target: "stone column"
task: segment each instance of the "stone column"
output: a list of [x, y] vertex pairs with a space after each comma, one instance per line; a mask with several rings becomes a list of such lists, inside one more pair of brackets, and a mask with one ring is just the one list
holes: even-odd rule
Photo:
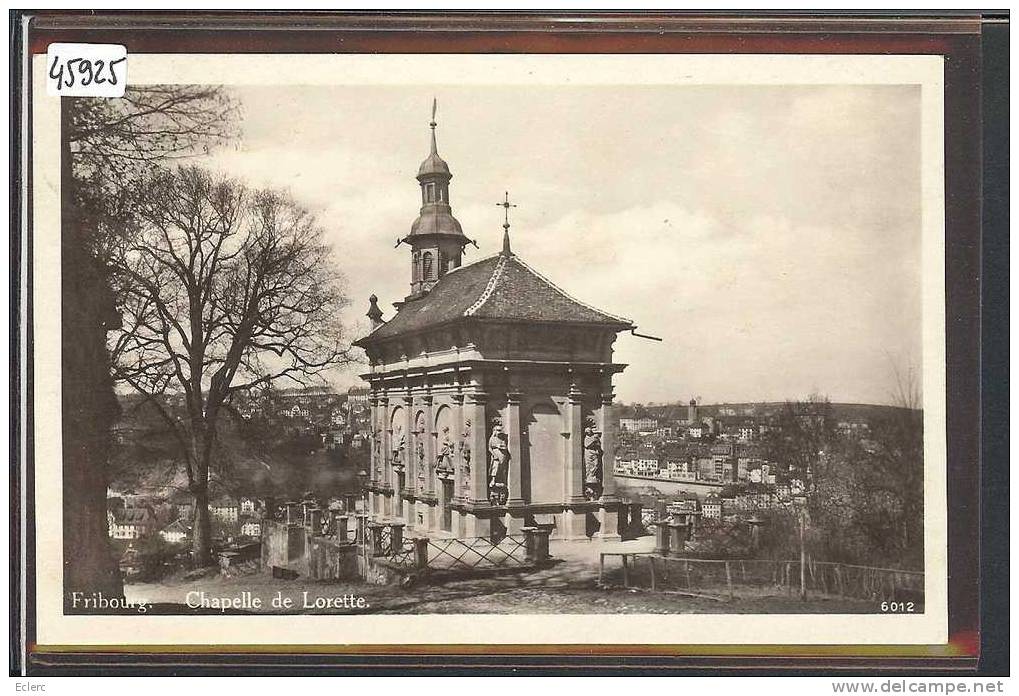
[[454, 417], [453, 421], [453, 425], [455, 432], [451, 434], [455, 445], [453, 464], [454, 468], [454, 482], [453, 499], [456, 500], [462, 497], [463, 485], [463, 453], [460, 446], [461, 440], [465, 425], [465, 420], [463, 403], [464, 399], [463, 394], [456, 394], [452, 396]]
[[[392, 473], [389, 459], [392, 445], [392, 434], [390, 421], [389, 398], [384, 393], [377, 398], [378, 408], [378, 427], [381, 432], [382, 441], [380, 449], [381, 463], [381, 480], [377, 481], [377, 485], [384, 485], [392, 480]], [[377, 500], [375, 507], [377, 514], [390, 515], [393, 511], [386, 512], [384, 508], [388, 507], [383, 500]], [[385, 494], [373, 493], [373, 498], [385, 498]], [[371, 473], [372, 480], [376, 478], [374, 469]]]
[[[471, 460], [470, 505], [488, 507], [487, 474], [488, 466], [487, 443], [487, 429], [486, 406], [488, 395], [480, 390], [466, 395], [465, 414], [471, 421]], [[474, 514], [469, 514], [467, 521], [467, 537], [488, 536], [491, 532], [491, 521], [487, 518], [480, 518]]]
[[[583, 479], [584, 471], [583, 428], [583, 393], [575, 382], [569, 388], [564, 436], [566, 440], [565, 475], [565, 501], [567, 505], [585, 502]], [[586, 514], [582, 511], [578, 511], [568, 508], [564, 514], [564, 524], [563, 535], [565, 539], [586, 539]]]
[[612, 406], [614, 395], [609, 384], [601, 396], [601, 402], [596, 417], [597, 426], [602, 434], [602, 448], [603, 452], [602, 469], [602, 491], [601, 500], [606, 501], [617, 501], [617, 489], [614, 471], [616, 444], [616, 424], [612, 414]]
[[612, 416], [613, 395], [610, 382], [603, 387], [598, 410], [595, 417], [598, 429], [601, 433], [602, 457], [601, 479], [602, 491], [600, 501], [602, 505], [598, 512], [599, 522], [599, 530], [595, 535], [596, 539], [606, 541], [620, 540], [619, 527], [619, 501], [616, 491], [616, 484], [614, 474], [614, 463], [616, 444], [615, 420]]
[[583, 480], [584, 476], [583, 421], [583, 393], [576, 384], [572, 384], [568, 394], [566, 432], [567, 441], [565, 494], [567, 502], [581, 502], [585, 500]]
[[[434, 472], [437, 438], [434, 420], [433, 398], [431, 394], [427, 393], [421, 397], [424, 408], [424, 431], [419, 435], [423, 439], [425, 460], [424, 473], [424, 482], [419, 482], [422, 486], [421, 493], [431, 496], [437, 495], [436, 486], [436, 479]], [[425, 529], [434, 529], [438, 526], [436, 522], [436, 506], [430, 502], [419, 504], [424, 520]]]
[[[507, 402], [505, 410], [504, 425], [507, 435], [507, 445], [509, 453], [509, 458], [507, 476], [507, 506], [511, 508], [523, 508], [524, 502], [522, 495], [522, 440], [520, 411], [521, 393], [511, 390], [506, 395]], [[506, 523], [508, 533], [517, 533], [523, 528], [523, 514], [511, 511]]]
[[[413, 406], [414, 400], [409, 388], [403, 397], [405, 413], [404, 421], [405, 449], [403, 460], [404, 470], [404, 486], [411, 491], [416, 491], [415, 455], [414, 419]], [[416, 517], [413, 504], [406, 503], [401, 496], [401, 492], [397, 490], [394, 495], [395, 502], [404, 512], [403, 516], [409, 530], [416, 526]]]
[[[452, 396], [453, 406], [453, 427], [456, 431], [451, 435], [454, 442], [454, 450], [453, 463], [454, 469], [452, 498], [451, 502], [459, 502], [463, 497], [463, 453], [460, 446], [464, 428], [464, 421], [463, 394], [457, 393]], [[454, 509], [451, 513], [451, 531], [455, 536], [459, 536], [461, 515], [459, 510]]]

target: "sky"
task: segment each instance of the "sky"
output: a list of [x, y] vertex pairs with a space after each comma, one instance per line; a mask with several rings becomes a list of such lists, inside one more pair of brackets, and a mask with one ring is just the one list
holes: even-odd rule
[[[617, 399], [626, 402], [721, 401], [775, 401], [821, 393], [839, 402], [891, 403], [896, 374], [921, 365], [921, 231], [920, 94], [918, 86], [564, 86], [320, 87], [231, 87], [242, 108], [238, 140], [204, 159], [203, 164], [256, 185], [284, 189], [316, 215], [334, 249], [350, 301], [343, 317], [353, 339], [367, 332], [368, 295], [376, 293], [388, 319], [410, 288], [410, 251], [393, 244], [408, 232], [420, 206], [416, 169], [428, 153], [432, 96], [438, 99], [438, 145], [453, 174], [449, 195], [455, 216], [481, 249], [467, 248], [465, 265], [501, 248], [503, 191], [510, 192], [513, 252], [574, 297], [637, 323], [639, 332], [664, 338], [658, 343], [623, 334], [615, 344], [615, 360], [629, 365], [615, 380]], [[338, 388], [361, 383], [354, 369], [330, 376]]]

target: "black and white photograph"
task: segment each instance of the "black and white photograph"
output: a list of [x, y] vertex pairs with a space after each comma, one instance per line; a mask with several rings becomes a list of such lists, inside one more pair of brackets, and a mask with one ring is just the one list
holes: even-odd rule
[[[53, 167], [38, 170], [59, 194], [45, 219], [59, 265], [44, 269], [46, 244], [37, 241], [36, 282], [60, 279], [49, 312], [35, 311], [50, 327], [58, 377], [49, 393], [60, 415], [44, 425], [56, 436], [35, 514], [50, 517], [38, 563], [58, 594], [40, 601], [63, 617], [129, 618], [137, 630], [158, 631], [221, 616], [243, 635], [245, 622], [299, 614], [347, 617], [328, 639], [343, 642], [378, 615], [407, 615], [365, 642], [399, 641], [404, 630], [452, 641], [438, 614], [597, 619], [562, 631], [566, 641], [628, 615], [654, 624], [625, 623], [626, 643], [689, 642], [692, 629], [726, 642], [778, 641], [742, 622], [753, 616], [776, 631], [842, 617], [801, 641], [914, 642], [901, 619], [935, 637], [945, 632], [944, 433], [943, 212], [938, 63], [929, 57], [844, 57], [845, 69], [785, 56], [755, 71], [731, 57], [546, 57], [444, 56], [279, 57], [291, 79], [248, 56], [224, 79], [175, 57], [138, 56], [122, 98], [63, 97], [48, 112]], [[510, 634], [486, 628], [497, 643], [529, 630], [517, 622]], [[536, 635], [554, 643], [555, 624], [535, 624]]]

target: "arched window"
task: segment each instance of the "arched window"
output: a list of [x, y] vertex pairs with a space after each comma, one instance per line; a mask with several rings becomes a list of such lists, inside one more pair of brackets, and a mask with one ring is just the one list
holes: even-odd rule
[[425, 202], [428, 203], [434, 202], [436, 199], [436, 185], [433, 181], [425, 185]]
[[438, 253], [439, 265], [438, 263], [439, 272], [440, 276], [445, 274], [449, 270], [448, 265], [448, 257], [446, 253], [440, 250]]
[[422, 272], [422, 280], [430, 280], [434, 278], [433, 257], [432, 253], [429, 250], [423, 253]]
[[417, 282], [421, 280], [420, 265], [421, 261], [420, 256], [420, 252], [414, 251], [412, 258], [412, 282]]

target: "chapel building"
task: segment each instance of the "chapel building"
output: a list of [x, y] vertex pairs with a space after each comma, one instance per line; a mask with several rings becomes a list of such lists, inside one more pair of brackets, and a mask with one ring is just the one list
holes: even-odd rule
[[386, 322], [373, 294], [368, 314], [374, 330], [354, 343], [365, 350], [371, 369], [361, 377], [370, 385], [371, 430], [370, 513], [374, 519], [404, 522], [406, 533], [466, 538], [518, 533], [523, 526], [554, 523], [552, 539], [618, 539], [619, 500], [613, 475], [615, 437], [612, 378], [626, 366], [612, 362], [612, 348], [618, 332], [634, 330], [633, 322], [595, 308], [569, 296], [511, 250], [507, 218], [501, 252], [463, 265], [464, 248], [472, 244], [453, 215], [450, 200], [451, 170], [438, 153], [433, 119], [430, 153], [417, 172], [422, 200], [419, 216], [400, 243], [410, 247], [410, 291]]

